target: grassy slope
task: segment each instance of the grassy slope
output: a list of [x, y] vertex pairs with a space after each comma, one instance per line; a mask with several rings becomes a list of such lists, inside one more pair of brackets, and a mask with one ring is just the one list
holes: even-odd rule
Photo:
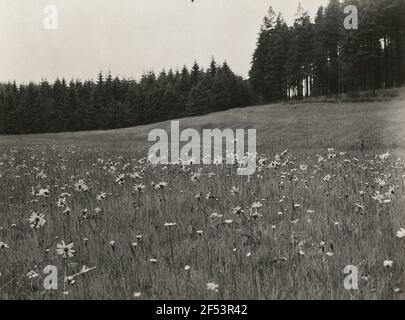
[[[204, 116], [182, 119], [179, 124], [183, 128], [189, 127], [201, 130], [207, 128], [253, 128], [257, 130], [258, 148], [260, 152], [271, 152], [286, 148], [296, 151], [310, 151], [314, 152], [332, 146], [342, 150], [359, 150], [361, 137], [365, 139], [367, 148], [376, 150], [395, 149], [401, 151], [405, 146], [405, 105], [404, 94], [400, 96], [388, 101], [364, 102], [339, 102], [325, 102], [282, 104], [277, 104], [229, 110]], [[105, 145], [111, 148], [131, 148], [138, 149], [147, 145], [147, 135], [152, 128], [169, 128], [171, 122], [167, 121], [162, 123], [115, 130], [83, 132], [13, 136], [0, 136], [0, 144], [36, 144], [69, 143], [94, 146], [99, 145]]]

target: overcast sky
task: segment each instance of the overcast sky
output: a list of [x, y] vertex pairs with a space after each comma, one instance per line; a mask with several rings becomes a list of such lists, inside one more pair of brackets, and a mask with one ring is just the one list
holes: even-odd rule
[[[57, 77], [88, 79], [95, 78], [99, 70], [110, 70], [115, 75], [137, 78], [145, 71], [152, 69], [157, 72], [164, 68], [180, 68], [185, 64], [189, 66], [196, 60], [205, 67], [213, 55], [219, 61], [227, 60], [235, 72], [246, 77], [250, 68], [251, 56], [254, 50], [258, 31], [270, 4], [275, 11], [281, 11], [287, 22], [292, 23], [299, 2], [313, 16], [320, 5], [326, 5], [327, 0], [196, 0], [192, 4], [191, 0], [0, 0], [0, 81], [16, 80], [18, 82], [39, 81], [42, 77], [52, 81]], [[46, 30], [42, 23], [46, 16], [43, 11], [47, 5], [54, 5], [58, 10], [58, 30]]]

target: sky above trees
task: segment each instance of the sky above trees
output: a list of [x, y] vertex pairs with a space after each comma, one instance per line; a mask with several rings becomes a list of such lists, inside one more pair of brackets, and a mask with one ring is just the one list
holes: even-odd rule
[[[197, 0], [193, 3], [189, 0], [88, 0], [84, 1], [76, 0], [1, 0], [0, 5], [0, 81], [14, 81], [20, 82], [39, 81], [42, 77], [52, 81], [57, 77], [88, 79], [93, 78], [101, 70], [110, 70], [115, 75], [138, 78], [146, 71], [153, 69], [157, 71], [166, 68], [180, 69], [185, 64], [191, 67], [195, 59], [204, 65], [208, 64], [213, 56], [220, 61], [226, 60], [236, 73], [246, 77], [250, 68], [251, 57], [256, 45], [256, 40], [264, 14], [270, 4], [276, 12], [281, 11], [287, 23], [292, 24], [299, 3], [314, 16], [318, 7], [327, 4], [326, 0]], [[43, 26], [44, 14], [42, 9], [51, 3], [58, 9], [58, 30], [46, 30]]]

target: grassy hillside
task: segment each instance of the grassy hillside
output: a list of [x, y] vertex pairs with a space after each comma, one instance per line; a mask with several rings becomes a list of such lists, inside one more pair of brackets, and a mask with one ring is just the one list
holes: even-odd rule
[[[401, 151], [405, 146], [405, 96], [403, 92], [393, 99], [361, 102], [344, 101], [312, 102], [308, 101], [301, 103], [277, 104], [235, 109], [199, 117], [180, 119], [180, 127], [185, 128], [191, 127], [200, 130], [207, 128], [253, 128], [257, 130], [258, 146], [258, 152], [274, 152], [286, 148], [297, 151], [306, 151], [311, 152], [333, 146], [340, 149], [349, 150], [355, 150], [360, 148], [360, 141], [364, 138], [368, 150], [382, 150], [387, 149]], [[147, 144], [147, 135], [152, 128], [164, 128], [169, 131], [169, 121], [150, 125], [116, 130], [15, 136], [0, 136], [0, 144], [35, 144], [70, 143], [93, 146], [104, 145], [109, 148], [124, 149], [144, 149]]]

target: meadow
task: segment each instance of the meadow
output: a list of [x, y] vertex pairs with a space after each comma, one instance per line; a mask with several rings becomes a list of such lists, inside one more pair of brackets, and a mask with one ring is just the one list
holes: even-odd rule
[[[168, 128], [169, 122], [119, 130], [0, 137], [0, 299], [401, 299], [405, 288], [405, 163], [401, 158], [405, 149], [405, 104], [404, 95], [379, 101], [348, 102], [318, 101], [251, 107], [180, 120], [181, 127], [199, 128], [256, 128], [258, 140], [258, 171], [250, 177], [237, 176], [233, 166], [170, 165], [166, 166], [151, 165], [147, 160], [147, 134], [153, 128]], [[44, 266], [55, 265], [58, 271], [58, 290], [44, 290]], [[358, 267], [358, 290], [346, 290], [344, 268], [349, 265]]]

